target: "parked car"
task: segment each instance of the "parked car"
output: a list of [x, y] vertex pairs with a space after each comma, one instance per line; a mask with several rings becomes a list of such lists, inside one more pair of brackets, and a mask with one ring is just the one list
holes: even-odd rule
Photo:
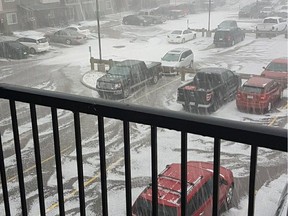
[[[194, 216], [198, 215], [205, 216], [212, 216], [213, 186], [213, 163], [193, 161], [189, 161], [187, 164], [187, 208], [185, 216]], [[177, 163], [174, 163], [167, 166], [158, 176], [158, 215], [175, 216], [181, 216], [181, 164]], [[234, 180], [232, 171], [220, 165], [219, 186], [219, 207], [225, 206], [230, 207], [232, 201], [234, 185]], [[148, 216], [152, 215], [152, 187], [151, 184], [143, 190], [134, 203], [132, 207], [132, 216]]]
[[33, 54], [48, 51], [50, 47], [48, 42], [46, 38], [44, 37], [30, 36], [26, 36], [24, 37], [19, 38], [15, 41], [17, 41], [24, 45], [28, 47], [29, 49], [30, 54]]
[[268, 1], [257, 1], [245, 6], [244, 7], [240, 9], [238, 14], [239, 18], [259, 18], [260, 12], [261, 9], [266, 6], [270, 6], [272, 4]]
[[65, 29], [78, 32], [79, 33], [84, 35], [88, 38], [91, 37], [91, 33], [90, 30], [85, 27], [81, 26], [76, 26], [77, 25], [73, 26], [70, 26], [66, 28]]
[[184, 10], [178, 9], [174, 9], [176, 8], [172, 5], [166, 4], [168, 5], [161, 5], [156, 8], [154, 8], [152, 13], [156, 15], [160, 15], [164, 16], [168, 19], [176, 19], [187, 16], [186, 15], [186, 12]]
[[98, 79], [96, 85], [96, 89], [100, 97], [115, 96], [120, 96], [124, 98], [128, 97], [132, 91], [148, 83], [156, 84], [161, 76], [162, 74], [162, 70], [160, 62], [150, 62], [146, 64], [144, 61], [134, 60], [126, 60], [115, 64], [115, 65], [110, 68], [108, 72], [103, 76]]
[[167, 20], [162, 16], [158, 15], [154, 15], [152, 10], [151, 9], [149, 10], [143, 10], [139, 11], [137, 15], [143, 16], [143, 17], [151, 20], [153, 24], [161, 24], [165, 22]]
[[261, 18], [270, 17], [268, 16], [273, 16], [274, 14], [274, 8], [270, 6], [265, 6], [267, 7], [263, 7], [260, 11], [259, 16]]
[[288, 204], [287, 200], [288, 194], [288, 184], [287, 181], [284, 187], [278, 202], [277, 204], [277, 208], [275, 213], [274, 216], [287, 216], [288, 208]]
[[265, 67], [263, 67], [264, 71], [261, 74], [261, 76], [269, 78], [274, 79], [280, 83], [283, 87], [284, 88], [286, 88], [288, 83], [288, 63], [288, 59], [287, 57], [283, 57], [281, 58], [277, 58], [273, 60]]
[[28, 57], [29, 53], [29, 48], [26, 46], [17, 41], [3, 41], [1, 42], [0, 43], [0, 57], [6, 58], [17, 59], [24, 59]]
[[276, 36], [281, 33], [285, 33], [283, 32], [287, 31], [287, 20], [281, 17], [267, 17], [263, 19], [263, 22], [256, 25], [256, 38], [263, 35], [266, 36], [272, 36], [270, 35]]
[[244, 31], [239, 28], [232, 28], [230, 29], [217, 29], [214, 35], [214, 39], [213, 42], [215, 46], [215, 47], [226, 46], [233, 46], [237, 43], [243, 41], [245, 37], [245, 35]]
[[187, 29], [183, 30], [175, 30], [171, 32], [171, 33], [167, 35], [167, 41], [170, 43], [184, 43], [190, 40], [192, 40], [196, 38], [196, 32], [195, 32], [190, 29]]
[[177, 103], [181, 103], [185, 111], [193, 112], [198, 113], [211, 113], [215, 111], [219, 108], [226, 102], [230, 101], [234, 99], [237, 93], [238, 89], [241, 85], [241, 79], [239, 75], [232, 71], [225, 68], [200, 68], [196, 73], [192, 81], [186, 83], [180, 86], [177, 90]]
[[246, 111], [255, 113], [259, 112], [261, 113], [265, 113], [271, 110], [276, 104], [280, 100], [282, 92], [282, 88], [280, 84], [275, 80], [259, 76], [255, 76], [248, 79], [238, 91], [236, 99], [236, 105], [239, 111]]
[[81, 34], [76, 31], [65, 29], [60, 29], [62, 30], [58, 30], [45, 33], [44, 37], [50, 42], [60, 43], [64, 43], [68, 45], [75, 44], [82, 44], [86, 42], [87, 41], [87, 37], [85, 35]]
[[281, 18], [286, 18], [287, 20], [288, 16], [288, 5], [283, 5], [279, 7], [278, 10], [275, 10], [275, 15], [278, 16], [283, 17]]
[[163, 68], [163, 73], [169, 73], [167, 74], [176, 73], [174, 72], [178, 69], [176, 68], [189, 67], [191, 68], [193, 65], [194, 59], [194, 55], [192, 50], [188, 48], [175, 48], [175, 49], [168, 51], [161, 60], [161, 64]]
[[147, 26], [153, 23], [153, 20], [150, 18], [139, 15], [130, 15], [123, 17], [122, 23], [125, 25], [134, 25]]
[[186, 15], [195, 13], [196, 11], [196, 7], [195, 2], [191, 2], [193, 3], [179, 3], [174, 6], [174, 7], [176, 10], [180, 10], [184, 11], [184, 12]]

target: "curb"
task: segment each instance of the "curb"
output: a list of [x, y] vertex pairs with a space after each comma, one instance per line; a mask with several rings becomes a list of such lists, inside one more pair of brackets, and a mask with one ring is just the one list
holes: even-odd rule
[[93, 87], [89, 85], [84, 82], [84, 76], [92, 71], [89, 71], [85, 73], [84, 74], [81, 79], [80, 82], [86, 87], [96, 91], [96, 87]]

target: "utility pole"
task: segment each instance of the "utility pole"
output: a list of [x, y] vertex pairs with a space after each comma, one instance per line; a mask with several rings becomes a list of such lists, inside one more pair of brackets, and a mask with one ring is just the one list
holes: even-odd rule
[[98, 0], [96, 0], [96, 10], [97, 20], [98, 34], [99, 50], [99, 59], [102, 60], [101, 44], [100, 28], [99, 13], [99, 5]]
[[208, 27], [206, 36], [209, 37], [211, 37], [210, 26], [210, 18], [211, 14], [210, 16], [211, 12], [211, 0], [209, 0], [208, 11]]

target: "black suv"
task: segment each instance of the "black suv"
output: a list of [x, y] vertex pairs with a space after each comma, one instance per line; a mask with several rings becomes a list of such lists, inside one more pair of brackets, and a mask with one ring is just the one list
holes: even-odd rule
[[23, 59], [28, 57], [29, 52], [29, 48], [26, 46], [17, 41], [2, 41], [4, 42], [0, 42], [0, 57], [15, 59]]
[[213, 43], [215, 44], [215, 47], [226, 46], [232, 46], [237, 43], [244, 40], [245, 36], [245, 33], [239, 28], [234, 28], [230, 29], [217, 29], [214, 35], [214, 39]]

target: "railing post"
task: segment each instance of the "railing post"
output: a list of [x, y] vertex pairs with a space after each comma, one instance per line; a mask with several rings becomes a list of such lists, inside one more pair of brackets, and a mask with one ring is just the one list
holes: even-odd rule
[[219, 180], [220, 170], [219, 172], [220, 166], [220, 146], [221, 140], [218, 138], [214, 138], [214, 159], [213, 168], [214, 172], [213, 179], [213, 211], [212, 209], [213, 216], [218, 216], [219, 214], [218, 208], [219, 192]]

